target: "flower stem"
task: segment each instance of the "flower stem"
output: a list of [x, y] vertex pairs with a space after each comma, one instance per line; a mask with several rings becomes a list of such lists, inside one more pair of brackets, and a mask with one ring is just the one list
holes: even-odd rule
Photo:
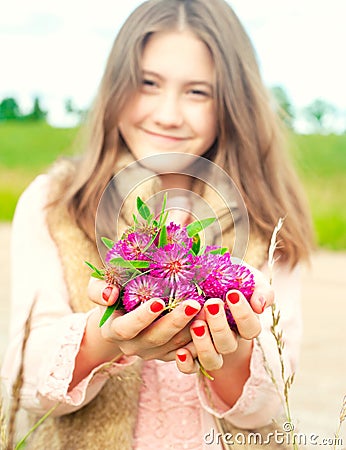
[[211, 376], [206, 370], [197, 358], [196, 360], [198, 365], [199, 365], [199, 369], [202, 374], [207, 378], [212, 381], [214, 381], [214, 377]]
[[44, 421], [48, 418], [59, 405], [61, 403], [57, 403], [42, 417], [38, 420], [28, 432], [16, 445], [14, 450], [19, 450], [23, 449], [27, 439]]

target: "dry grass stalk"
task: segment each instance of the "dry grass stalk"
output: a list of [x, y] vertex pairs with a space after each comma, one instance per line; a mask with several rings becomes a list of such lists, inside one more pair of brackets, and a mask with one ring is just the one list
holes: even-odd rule
[[23, 383], [24, 363], [24, 358], [26, 346], [29, 337], [31, 326], [31, 322], [33, 310], [36, 302], [36, 299], [35, 299], [30, 309], [29, 314], [26, 320], [24, 327], [24, 333], [21, 351], [21, 359], [19, 369], [14, 383], [12, 387], [12, 400], [10, 406], [8, 426], [7, 437], [7, 444], [5, 448], [8, 450], [12, 450], [14, 447], [14, 443], [16, 428], [16, 419], [20, 406], [20, 394]]
[[[286, 417], [286, 422], [291, 423], [291, 435], [293, 436], [294, 425], [292, 422], [289, 399], [289, 391], [292, 385], [294, 378], [294, 373], [287, 377], [285, 372], [284, 351], [284, 344], [283, 333], [280, 327], [280, 312], [275, 303], [271, 306], [272, 320], [271, 332], [275, 340], [278, 352], [281, 370], [281, 377], [284, 388], [282, 394], [279, 389], [278, 383], [272, 370], [269, 366], [264, 350], [260, 343], [260, 340], [258, 339], [263, 356], [264, 366], [281, 398], [282, 399]], [[274, 267], [276, 261], [275, 254], [276, 251], [279, 246], [278, 234], [282, 227], [284, 222], [284, 218], [280, 218], [273, 232], [268, 252], [269, 283], [272, 284]], [[299, 450], [294, 438], [292, 440], [292, 445], [294, 450]]]
[[339, 418], [339, 424], [337, 430], [335, 434], [334, 444], [333, 449], [335, 450], [336, 448], [337, 443], [341, 441], [340, 436], [341, 428], [343, 423], [346, 419], [346, 394], [343, 399], [343, 403], [340, 411]]
[[4, 450], [7, 446], [7, 427], [4, 410], [4, 403], [1, 391], [0, 389], [0, 448]]

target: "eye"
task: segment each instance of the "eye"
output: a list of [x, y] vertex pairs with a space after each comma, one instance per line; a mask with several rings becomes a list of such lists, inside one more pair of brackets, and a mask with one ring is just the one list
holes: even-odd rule
[[155, 93], [159, 88], [159, 86], [156, 80], [152, 79], [153, 78], [144, 77], [142, 80], [141, 84], [141, 88], [142, 92], [150, 94], [151, 93]]
[[153, 80], [146, 78], [145, 77], [142, 81], [142, 85], [145, 86], [155, 86], [156, 84], [157, 83]]
[[205, 96], [209, 96], [209, 93], [205, 91], [198, 89], [193, 89], [192, 88], [191, 93], [195, 95]]
[[212, 93], [207, 89], [199, 88], [193, 88], [188, 91], [188, 95], [197, 100], [204, 100], [212, 97]]

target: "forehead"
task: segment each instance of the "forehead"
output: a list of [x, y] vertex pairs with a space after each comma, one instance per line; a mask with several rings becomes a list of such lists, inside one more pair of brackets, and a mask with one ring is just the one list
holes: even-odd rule
[[182, 31], [156, 32], [152, 34], [149, 38], [144, 48], [141, 62], [142, 70], [156, 72], [160, 75], [165, 76], [176, 76], [203, 79], [210, 82], [214, 80], [214, 64], [212, 56], [206, 44], [201, 40], [191, 31], [186, 30]]

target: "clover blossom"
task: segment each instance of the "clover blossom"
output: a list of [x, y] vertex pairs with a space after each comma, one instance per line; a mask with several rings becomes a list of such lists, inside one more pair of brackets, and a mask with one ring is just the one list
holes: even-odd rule
[[189, 237], [186, 228], [176, 224], [174, 222], [170, 222], [170, 223], [167, 227], [167, 243], [170, 244], [175, 244], [173, 243], [179, 244], [185, 247], [190, 249], [192, 247], [193, 239]]
[[202, 280], [199, 285], [207, 298], [222, 298], [223, 300], [225, 294], [228, 289], [228, 283], [233, 275], [232, 263], [229, 252], [222, 255], [209, 253], [201, 256], [199, 260], [201, 267], [199, 271], [199, 276]]
[[106, 266], [107, 265], [109, 265], [111, 260], [117, 258], [121, 256], [120, 253], [120, 247], [119, 240], [111, 249], [110, 248], [106, 254], [105, 259]]
[[173, 309], [180, 303], [187, 300], [195, 300], [203, 305], [206, 299], [202, 295], [198, 294], [197, 290], [195, 285], [191, 283], [180, 283], [170, 288], [168, 297], [167, 302], [169, 309]]
[[118, 241], [117, 246], [118, 244], [118, 249], [120, 256], [127, 260], [148, 260], [148, 256], [146, 253], [148, 244], [150, 243], [151, 238], [147, 234], [136, 232], [134, 232], [127, 235], [125, 239]]
[[156, 252], [152, 254], [152, 261], [150, 265], [151, 274], [156, 277], [167, 279], [171, 284], [174, 283], [188, 282], [192, 280], [194, 276], [194, 268], [193, 261], [194, 263], [193, 255], [189, 254], [187, 249], [177, 244], [167, 244], [163, 248], [159, 248]]
[[232, 264], [231, 269], [232, 274], [230, 278], [227, 279], [227, 290], [235, 289], [241, 291], [247, 300], [251, 300], [250, 299], [253, 293], [255, 287], [254, 276], [253, 274], [246, 266], [237, 264]]
[[[109, 284], [114, 285], [120, 288], [122, 287], [124, 283], [128, 280], [128, 271], [126, 268], [119, 266], [110, 264], [106, 264], [105, 269], [105, 273], [104, 277], [105, 281]], [[113, 256], [112, 259], [115, 257], [117, 256]]]
[[115, 243], [107, 238], [101, 238], [108, 249], [105, 259], [105, 267], [101, 270], [87, 262], [88, 266], [94, 270], [92, 276], [106, 280], [107, 283], [118, 286], [120, 291], [119, 301], [107, 308], [100, 322], [101, 327], [116, 309], [124, 309], [127, 313], [149, 300], [156, 297], [160, 298], [167, 304], [163, 314], [167, 313], [185, 300], [195, 300], [203, 305], [208, 298], [219, 298], [224, 301], [226, 317], [232, 329], [236, 330], [237, 326], [226, 302], [227, 291], [234, 289], [239, 290], [249, 301], [255, 287], [254, 276], [246, 266], [232, 263], [230, 254], [226, 249], [213, 245], [201, 246], [199, 233], [213, 222], [212, 218], [198, 220], [185, 226], [171, 222], [166, 226], [165, 198], [159, 217], [155, 219], [149, 207], [141, 199], [137, 197], [137, 207], [140, 218], [134, 217], [134, 223], [126, 229], [120, 240]]
[[147, 275], [143, 275], [135, 278], [129, 281], [124, 288], [123, 303], [125, 310], [128, 312], [132, 310], [142, 303], [143, 303], [153, 298], [157, 297], [161, 298], [164, 297], [167, 285], [164, 280]]

